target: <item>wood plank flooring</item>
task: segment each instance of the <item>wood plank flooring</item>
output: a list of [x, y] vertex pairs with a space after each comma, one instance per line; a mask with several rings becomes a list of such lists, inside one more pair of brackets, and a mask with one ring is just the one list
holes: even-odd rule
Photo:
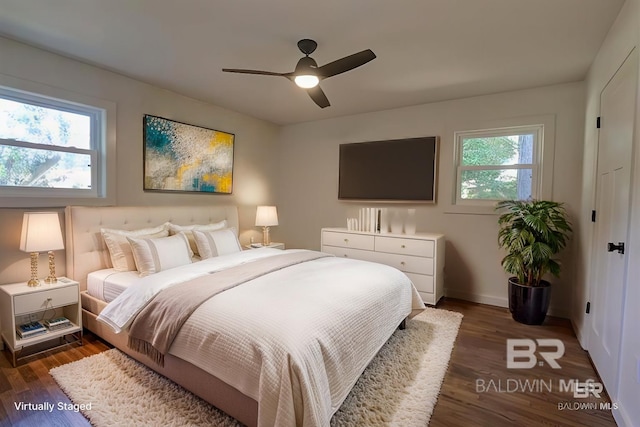
[[[441, 392], [430, 423], [430, 427], [477, 426], [569, 426], [581, 427], [612, 426], [616, 424], [609, 410], [558, 410], [558, 404], [572, 404], [579, 401], [592, 403], [609, 402], [608, 396], [603, 395], [604, 399], [574, 399], [572, 393], [558, 391], [559, 380], [578, 379], [581, 383], [590, 378], [600, 381], [586, 353], [580, 346], [568, 319], [548, 317], [542, 326], [523, 325], [512, 320], [508, 309], [456, 300], [446, 299], [437, 307], [463, 313], [464, 317]], [[554, 369], [547, 365], [526, 369], [506, 369], [506, 339], [518, 339], [554, 338], [562, 340], [565, 346], [565, 355], [557, 361], [562, 369]], [[487, 385], [491, 379], [496, 385], [501, 380], [502, 390], [507, 391], [515, 382], [538, 379], [553, 385], [551, 393], [543, 385], [540, 392], [532, 391], [499, 392], [476, 389], [476, 380], [484, 380]]]
[[[476, 380], [502, 380], [504, 389], [507, 380], [540, 379], [553, 382], [555, 387], [559, 380], [597, 378], [586, 353], [580, 347], [567, 319], [548, 318], [543, 326], [526, 326], [513, 321], [506, 309], [445, 298], [437, 307], [460, 312], [465, 315], [438, 401], [430, 423], [430, 427], [488, 426], [616, 426], [610, 412], [598, 410], [558, 410], [558, 403], [577, 401], [568, 392], [560, 392], [555, 388], [551, 391], [502, 393], [492, 391], [476, 392]], [[43, 403], [50, 402], [57, 406], [58, 402], [71, 403], [48, 373], [49, 369], [105, 350], [111, 347], [88, 332], [83, 346], [51, 351], [25, 360], [16, 368], [12, 368], [5, 351], [0, 358], [0, 426], [88, 426], [89, 424], [80, 413], [55, 409], [52, 413], [37, 411], [17, 411], [15, 402]], [[506, 369], [506, 338], [558, 338], [564, 342], [566, 349], [565, 356], [558, 360], [563, 369], [555, 370], [547, 366], [533, 368], [529, 370]], [[583, 399], [591, 403], [595, 399]]]

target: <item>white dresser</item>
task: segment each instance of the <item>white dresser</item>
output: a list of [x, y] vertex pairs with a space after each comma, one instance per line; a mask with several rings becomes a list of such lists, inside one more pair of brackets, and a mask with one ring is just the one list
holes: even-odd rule
[[426, 304], [435, 305], [443, 295], [444, 271], [445, 260], [444, 256], [445, 238], [443, 234], [419, 233], [413, 235], [397, 234], [378, 234], [354, 231], [348, 231], [343, 228], [323, 228], [321, 233], [321, 251], [339, 256], [375, 262], [392, 266], [404, 272], [412, 281]]

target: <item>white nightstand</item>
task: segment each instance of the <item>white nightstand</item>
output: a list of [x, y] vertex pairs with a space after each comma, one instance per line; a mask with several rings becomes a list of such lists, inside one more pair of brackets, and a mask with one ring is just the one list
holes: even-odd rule
[[[18, 360], [58, 347], [75, 343], [82, 345], [82, 325], [81, 308], [79, 296], [79, 283], [70, 279], [62, 277], [54, 284], [45, 284], [35, 287], [28, 287], [26, 282], [4, 285], [0, 286], [0, 323], [2, 328], [1, 335], [9, 350], [12, 355], [12, 363], [15, 368]], [[35, 321], [51, 320], [60, 317], [66, 317], [72, 325], [61, 329], [46, 329], [46, 332], [25, 338], [20, 337], [16, 330], [17, 326]], [[57, 344], [47, 346], [48, 342], [57, 339]]]
[[260, 243], [254, 243], [249, 245], [245, 245], [246, 250], [247, 249], [256, 249], [264, 247], [268, 247], [271, 248], [284, 250], [286, 248], [285, 247], [284, 243], [275, 242], [271, 242], [268, 246], [264, 246]]

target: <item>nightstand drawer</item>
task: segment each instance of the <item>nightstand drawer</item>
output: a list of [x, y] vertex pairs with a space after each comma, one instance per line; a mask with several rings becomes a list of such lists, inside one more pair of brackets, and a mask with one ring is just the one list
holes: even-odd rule
[[14, 296], [14, 314], [17, 315], [45, 310], [46, 308], [59, 307], [79, 302], [78, 301], [78, 289], [76, 285], [71, 286], [66, 286], [54, 289], [48, 289], [21, 295]]

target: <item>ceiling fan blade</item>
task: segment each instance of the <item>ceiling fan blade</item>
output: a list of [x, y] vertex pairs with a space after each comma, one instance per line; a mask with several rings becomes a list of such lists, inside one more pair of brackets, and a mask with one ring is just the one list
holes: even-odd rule
[[377, 57], [370, 49], [366, 50], [362, 51], [326, 64], [317, 69], [318, 75], [326, 78], [349, 71], [363, 65]]
[[225, 72], [239, 73], [248, 74], [263, 75], [278, 76], [282, 76], [287, 77], [287, 76], [292, 73], [280, 73], [265, 71], [258, 70], [238, 69], [231, 69], [223, 68], [222, 71]]
[[320, 108], [324, 108], [330, 106], [329, 100], [324, 93], [320, 86], [316, 86], [307, 90], [307, 92], [312, 99]]

